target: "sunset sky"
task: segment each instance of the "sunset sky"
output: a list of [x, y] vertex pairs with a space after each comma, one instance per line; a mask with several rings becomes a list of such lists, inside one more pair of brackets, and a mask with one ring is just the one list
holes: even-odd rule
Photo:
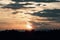
[[[33, 1], [25, 2], [27, 1], [23, 2], [18, 2], [17, 4], [17, 1], [5, 0], [1, 0], [0, 3], [0, 30], [46, 30], [44, 29], [51, 30], [56, 30], [60, 29], [60, 2], [37, 2]], [[57, 1], [58, 1], [59, 0], [57, 0]]]

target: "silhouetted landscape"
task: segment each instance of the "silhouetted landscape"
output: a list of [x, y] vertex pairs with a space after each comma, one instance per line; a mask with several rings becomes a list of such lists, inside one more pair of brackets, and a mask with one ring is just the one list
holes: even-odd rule
[[0, 40], [3, 39], [1, 40], [5, 39], [4, 40], [8, 39], [9, 40], [9, 39], [12, 40], [22, 40], [20, 39], [25, 40], [38, 40], [45, 39], [43, 40], [49, 39], [47, 40], [51, 39], [49, 40], [53, 39], [51, 40], [58, 39], [56, 40], [60, 39], [60, 0], [0, 0]]
[[[29, 32], [27, 31], [23, 32], [13, 31], [15, 30], [11, 30], [9, 31], [8, 30], [0, 32], [0, 37], [2, 37], [0, 39], [4, 40], [2, 38], [7, 39], [11, 39], [9, 40], [13, 39], [16, 40], [14, 39], [21, 40], [19, 39], [26, 40], [35, 40], [39, 39], [37, 40], [46, 39], [44, 40], [48, 39], [59, 39], [59, 37], [57, 36], [60, 36], [59, 33], [60, 35], [59, 31], [60, 33], [60, 31], [56, 30], [51, 31], [53, 30], [51, 30], [47, 32], [48, 31], [33, 31]], [[58, 37], [58, 38], [57, 38], [57, 37]]]

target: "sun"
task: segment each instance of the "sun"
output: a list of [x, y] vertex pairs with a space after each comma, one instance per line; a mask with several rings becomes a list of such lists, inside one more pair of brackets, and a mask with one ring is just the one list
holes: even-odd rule
[[20, 27], [18, 29], [29, 31], [32, 31], [34, 29], [34, 25], [33, 27], [32, 23], [28, 22], [23, 21], [25, 22], [21, 23], [18, 27]]
[[25, 26], [29, 29], [32, 29], [32, 26], [28, 24]]
[[32, 30], [33, 29], [32, 25], [28, 22], [27, 21], [26, 28], [28, 30]]

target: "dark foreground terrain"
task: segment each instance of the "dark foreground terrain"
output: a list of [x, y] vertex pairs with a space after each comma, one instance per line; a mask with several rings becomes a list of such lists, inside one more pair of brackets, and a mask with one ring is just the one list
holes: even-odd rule
[[[0, 39], [4, 40], [3, 39], [8, 39], [9, 40], [10, 39], [10, 40], [15, 40], [15, 39], [18, 40], [18, 39], [21, 40], [21, 39], [23, 40], [24, 39], [24, 40], [41, 40], [41, 39], [45, 39], [45, 40], [48, 39], [48, 40], [50, 39], [51, 40], [51, 39], [59, 39], [59, 37], [60, 35], [59, 35], [60, 33], [59, 32], [60, 32], [60, 30], [53, 30], [53, 31], [52, 30], [49, 30], [49, 31], [30, 31], [30, 32], [29, 31], [25, 31], [25, 32], [19, 32], [20, 31], [10, 30], [9, 32], [7, 29], [6, 31], [2, 31], [0, 32], [0, 36], [1, 38]], [[2, 38], [4, 38], [2, 39]]]

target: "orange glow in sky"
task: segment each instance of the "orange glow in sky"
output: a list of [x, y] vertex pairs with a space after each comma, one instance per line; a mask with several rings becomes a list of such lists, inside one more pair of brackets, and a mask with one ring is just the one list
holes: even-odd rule
[[33, 28], [31, 24], [27, 23], [26, 26], [27, 30], [32, 30]]
[[20, 25], [19, 24], [17, 28], [20, 29], [30, 31], [34, 29], [34, 26], [33, 28], [32, 23], [24, 21], [24, 23], [23, 21]]

